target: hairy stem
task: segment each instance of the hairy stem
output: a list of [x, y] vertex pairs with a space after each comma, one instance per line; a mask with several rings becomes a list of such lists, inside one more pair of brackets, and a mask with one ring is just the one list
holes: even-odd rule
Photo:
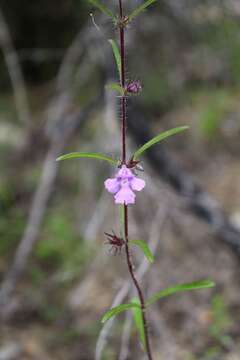
[[124, 228], [125, 242], [126, 240], [125, 247], [126, 255], [128, 267], [130, 274], [137, 291], [140, 302], [144, 329], [146, 345], [146, 350], [148, 357], [149, 360], [153, 359], [151, 352], [150, 341], [149, 337], [148, 326], [146, 316], [146, 312], [145, 301], [144, 297], [143, 292], [134, 273], [129, 246], [128, 243], [128, 209], [127, 205], [124, 205]]
[[[141, 306], [142, 316], [144, 328], [145, 337], [146, 345], [146, 350], [149, 360], [153, 359], [151, 352], [149, 336], [148, 328], [145, 310], [145, 301], [144, 297], [143, 292], [134, 273], [133, 266], [128, 241], [129, 241], [128, 228], [128, 206], [124, 203], [124, 229], [125, 247], [127, 263], [130, 274], [135, 287], [137, 291]], [[122, 0], [119, 0], [119, 14], [120, 16], [119, 21], [120, 43], [121, 65], [121, 85], [124, 90], [125, 87], [125, 73], [126, 75], [125, 66], [125, 33], [124, 16], [123, 11]], [[126, 120], [126, 97], [122, 95], [121, 100], [121, 116], [122, 150], [122, 164], [126, 164], [126, 131], [127, 127]]]
[[[126, 164], [126, 97], [122, 96], [120, 101], [121, 101], [121, 123], [122, 129], [121, 127], [122, 139], [122, 163]], [[125, 31], [124, 26], [120, 26], [120, 43], [121, 63], [121, 80], [120, 78], [122, 88], [124, 89], [125, 87]], [[119, 0], [120, 15], [120, 19], [123, 19], [123, 15], [122, 0]]]

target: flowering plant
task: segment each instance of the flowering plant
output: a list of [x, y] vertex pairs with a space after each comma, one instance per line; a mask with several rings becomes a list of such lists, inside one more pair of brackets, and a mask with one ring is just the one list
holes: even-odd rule
[[115, 204], [121, 207], [122, 219], [123, 225], [119, 236], [114, 232], [111, 234], [106, 232], [107, 239], [107, 243], [111, 245], [111, 250], [114, 254], [118, 254], [124, 246], [128, 270], [134, 286], [138, 295], [138, 299], [133, 299], [130, 303], [122, 304], [107, 311], [103, 317], [101, 322], [105, 322], [112, 317], [122, 312], [131, 309], [134, 313], [134, 318], [140, 334], [140, 340], [149, 360], [153, 359], [146, 314], [146, 310], [151, 304], [164, 297], [183, 291], [214, 287], [214, 282], [207, 280], [196, 281], [191, 283], [178, 285], [159, 291], [146, 300], [143, 291], [135, 274], [134, 270], [132, 257], [130, 254], [130, 245], [137, 245], [143, 252], [147, 259], [152, 263], [154, 259], [152, 253], [146, 242], [142, 240], [131, 240], [129, 234], [129, 224], [128, 209], [129, 205], [135, 204], [136, 196], [135, 192], [139, 192], [145, 188], [145, 181], [138, 177], [137, 172], [139, 169], [139, 158], [151, 147], [163, 140], [171, 136], [186, 130], [187, 126], [178, 127], [159, 134], [135, 151], [129, 159], [127, 159], [126, 139], [127, 131], [127, 113], [126, 104], [129, 96], [139, 94], [142, 90], [140, 80], [126, 82], [125, 34], [127, 25], [131, 22], [144, 10], [157, 0], [148, 0], [135, 9], [131, 14], [126, 15], [123, 8], [123, 4], [122, 0], [118, 0], [118, 6], [119, 10], [118, 15], [114, 15], [114, 13], [102, 3], [98, 0], [89, 0], [92, 4], [107, 16], [111, 18], [119, 33], [119, 44], [110, 38], [109, 43], [111, 44], [119, 75], [119, 82], [109, 85], [108, 88], [117, 92], [119, 96], [121, 109], [120, 115], [121, 131], [121, 159], [118, 160], [99, 153], [76, 152], [60, 156], [57, 160], [61, 160], [81, 158], [90, 158], [107, 161], [118, 168], [114, 178], [108, 178], [104, 183], [106, 190], [114, 196]]

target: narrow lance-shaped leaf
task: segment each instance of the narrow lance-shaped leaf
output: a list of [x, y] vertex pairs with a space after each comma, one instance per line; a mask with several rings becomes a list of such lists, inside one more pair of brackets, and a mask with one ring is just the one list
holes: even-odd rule
[[160, 299], [174, 294], [176, 293], [194, 290], [207, 288], [211, 288], [215, 286], [214, 282], [210, 280], [200, 280], [202, 281], [191, 282], [193, 283], [180, 284], [160, 291], [151, 296], [146, 302], [146, 306], [148, 306]]
[[109, 43], [111, 44], [114, 56], [118, 71], [119, 75], [120, 83], [121, 81], [121, 57], [119, 49], [117, 44], [113, 39], [109, 39]]
[[75, 152], [67, 154], [66, 154], [59, 157], [55, 160], [59, 161], [71, 159], [86, 158], [90, 158], [107, 161], [108, 162], [114, 165], [116, 165], [118, 164], [118, 160], [116, 160], [110, 157], [106, 156], [102, 154], [97, 153], [81, 152]]
[[115, 83], [110, 83], [112, 84], [107, 84], [106, 87], [109, 91], [110, 90], [115, 91], [119, 93], [120, 96], [123, 96], [124, 94], [124, 90], [119, 84]]
[[138, 307], [134, 307], [132, 310], [135, 324], [137, 328], [139, 334], [140, 340], [145, 350], [146, 350], [146, 341], [145, 336], [144, 325], [142, 315], [142, 313], [139, 300], [138, 298], [133, 298], [132, 300], [132, 304], [138, 305]]
[[124, 311], [128, 310], [132, 308], [139, 308], [139, 305], [135, 303], [130, 303], [126, 304], [122, 304], [118, 306], [111, 309], [105, 313], [101, 320], [102, 323], [104, 323], [110, 319], [110, 318], [119, 314], [123, 312]]
[[117, 18], [116, 17], [108, 7], [98, 0], [88, 0], [90, 3], [106, 15], [110, 17], [114, 22], [115, 23], [117, 22]]
[[133, 155], [133, 159], [136, 159], [152, 146], [169, 137], [188, 129], [190, 127], [186, 126], [181, 126], [183, 127], [177, 127], [161, 133], [156, 136], [150, 140], [138, 149]]
[[149, 6], [158, 0], [148, 0], [146, 1], [141, 5], [134, 10], [128, 17], [129, 21], [131, 21], [136, 17]]
[[129, 245], [138, 245], [136, 246], [140, 247], [144, 254], [147, 259], [150, 263], [154, 262], [154, 258], [152, 253], [148, 245], [145, 241], [141, 240], [130, 240], [129, 243]]

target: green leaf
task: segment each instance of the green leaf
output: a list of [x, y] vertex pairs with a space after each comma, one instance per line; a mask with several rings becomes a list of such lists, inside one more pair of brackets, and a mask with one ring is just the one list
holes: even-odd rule
[[98, 0], [88, 0], [90, 3], [106, 15], [110, 17], [114, 22], [115, 23], [117, 22], [117, 18], [116, 17], [109, 8]]
[[148, 0], [143, 3], [143, 4], [138, 7], [128, 16], [128, 20], [131, 21], [136, 17], [149, 6], [153, 3], [157, 1], [158, 0]]
[[110, 319], [110, 318], [119, 314], [123, 312], [124, 311], [128, 310], [132, 308], [140, 308], [140, 306], [138, 304], [134, 303], [129, 303], [127, 304], [122, 304], [118, 306], [111, 309], [105, 313], [101, 320], [102, 323], [104, 323]]
[[119, 84], [115, 83], [110, 83], [112, 84], [107, 84], [106, 87], [109, 91], [110, 90], [115, 91], [119, 93], [119, 95], [123, 96], [124, 94], [124, 89]]
[[139, 334], [140, 340], [145, 350], [146, 348], [146, 341], [145, 336], [144, 325], [143, 321], [141, 308], [140, 306], [140, 302], [138, 298], [134, 298], [131, 300], [132, 304], [137, 305], [137, 307], [133, 307], [132, 312], [133, 310], [133, 315], [135, 324], [137, 328]]
[[152, 146], [169, 137], [176, 134], [188, 129], [190, 127], [186, 126], [181, 126], [183, 127], [177, 127], [161, 133], [156, 136], [146, 143], [135, 152], [133, 156], [133, 159], [135, 159], [139, 157], [141, 155], [148, 149]]
[[200, 280], [202, 281], [191, 282], [193, 283], [180, 284], [160, 291], [156, 293], [152, 296], [146, 301], [146, 306], [148, 306], [152, 304], [158, 300], [164, 297], [166, 297], [176, 293], [194, 290], [207, 288], [211, 288], [215, 286], [214, 282], [210, 280]]
[[136, 246], [140, 247], [148, 261], [151, 263], [155, 262], [154, 261], [154, 258], [152, 253], [148, 245], [145, 241], [141, 240], [130, 240], [129, 243], [129, 245], [138, 245]]
[[113, 159], [102, 154], [97, 153], [79, 152], [74, 152], [72, 153], [66, 154], [59, 157], [55, 160], [59, 161], [71, 159], [84, 158], [90, 158], [107, 161], [114, 165], [116, 165], [118, 164], [118, 160]]
[[113, 39], [109, 39], [109, 43], [111, 44], [115, 60], [119, 74], [119, 77], [121, 83], [122, 74], [121, 76], [121, 57], [119, 49], [117, 44]]

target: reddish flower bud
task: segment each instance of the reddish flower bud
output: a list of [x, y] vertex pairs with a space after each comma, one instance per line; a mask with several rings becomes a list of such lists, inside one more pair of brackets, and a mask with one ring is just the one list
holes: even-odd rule
[[141, 162], [139, 160], [135, 160], [132, 158], [128, 161], [127, 166], [127, 168], [131, 169], [135, 169], [133, 168], [137, 167], [137, 165]]
[[138, 80], [134, 81], [133, 81], [128, 84], [126, 89], [128, 93], [135, 94], [137, 94], [141, 92], [142, 91], [142, 87], [140, 81]]
[[122, 247], [125, 243], [125, 241], [121, 238], [117, 236], [114, 232], [112, 234], [105, 232], [106, 237], [107, 235], [107, 241], [106, 239], [105, 244], [107, 244], [111, 246], [109, 250], [109, 252], [114, 254], [115, 255], [120, 254], [121, 252]]

